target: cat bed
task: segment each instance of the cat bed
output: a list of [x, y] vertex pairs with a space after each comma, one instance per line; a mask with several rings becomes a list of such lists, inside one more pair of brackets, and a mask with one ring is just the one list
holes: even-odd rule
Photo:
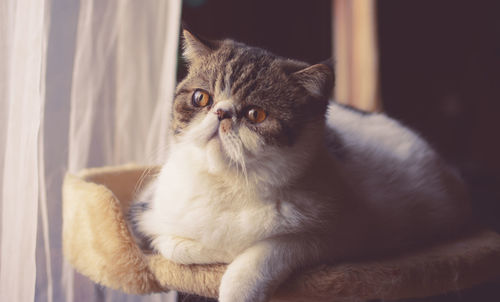
[[[208, 297], [217, 297], [220, 280], [226, 268], [226, 264], [200, 265], [178, 265], [157, 254], [144, 254], [135, 243], [124, 218], [134, 192], [146, 183], [159, 169], [131, 165], [83, 170], [77, 175], [67, 174], [63, 185], [63, 247], [65, 256], [77, 271], [100, 284], [129, 293], [142, 294], [172, 290]], [[279, 288], [272, 301], [320, 301], [384, 299], [389, 300], [425, 297], [471, 287], [500, 276], [500, 235], [492, 231], [482, 230], [464, 236], [459, 239], [395, 257], [383, 259], [334, 265], [320, 265], [293, 276]]]

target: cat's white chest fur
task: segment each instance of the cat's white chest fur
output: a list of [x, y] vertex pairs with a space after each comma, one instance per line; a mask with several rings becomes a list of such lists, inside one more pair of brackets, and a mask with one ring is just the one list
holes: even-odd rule
[[[204, 155], [191, 147], [187, 146], [180, 146], [170, 156], [168, 161], [164, 166], [156, 182], [155, 194], [151, 204], [151, 210], [146, 212], [141, 227], [147, 234], [153, 234], [153, 245], [166, 257], [174, 261], [183, 263], [230, 262], [240, 253], [254, 242], [272, 235], [281, 225], [277, 222], [278, 215], [283, 215], [276, 210], [273, 193], [258, 192], [246, 183], [241, 183], [233, 178], [222, 179], [218, 176], [209, 174], [204, 165], [203, 159]], [[190, 257], [189, 253], [197, 253]]]

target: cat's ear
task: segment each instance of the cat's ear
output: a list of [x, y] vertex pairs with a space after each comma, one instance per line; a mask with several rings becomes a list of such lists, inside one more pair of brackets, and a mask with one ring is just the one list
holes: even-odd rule
[[183, 55], [186, 60], [190, 62], [196, 61], [198, 59], [208, 55], [218, 48], [218, 41], [213, 41], [207, 40], [195, 35], [187, 29], [183, 28], [182, 33], [183, 31]]
[[333, 89], [335, 77], [334, 76], [333, 66], [330, 60], [324, 62], [310, 66], [295, 72], [291, 76], [309, 92], [312, 96], [320, 98], [321, 97], [330, 97]]

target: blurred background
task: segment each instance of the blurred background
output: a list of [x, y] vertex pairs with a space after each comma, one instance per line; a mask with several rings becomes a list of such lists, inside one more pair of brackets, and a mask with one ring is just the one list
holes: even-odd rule
[[[76, 272], [63, 259], [61, 237], [61, 188], [65, 172], [75, 173], [84, 168], [127, 163], [160, 164], [165, 153], [172, 95], [176, 83], [187, 72], [180, 53], [180, 24], [182, 20], [198, 35], [213, 39], [230, 38], [267, 49], [281, 56], [317, 63], [331, 57], [335, 59], [336, 81], [334, 96], [337, 101], [368, 111], [383, 111], [419, 132], [453, 165], [459, 169], [470, 186], [476, 214], [481, 222], [500, 231], [500, 1], [488, 0], [233, 0], [5, 0], [0, 7], [0, 172], [1, 224], [0, 301], [68, 301], [210, 301], [191, 296], [168, 294], [145, 296], [128, 295], [99, 286]], [[500, 280], [494, 280], [472, 289], [417, 301], [467, 301], [500, 302]]]

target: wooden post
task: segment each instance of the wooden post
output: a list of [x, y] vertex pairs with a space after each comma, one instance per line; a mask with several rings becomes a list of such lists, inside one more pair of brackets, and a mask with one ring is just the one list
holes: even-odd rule
[[372, 111], [377, 111], [381, 110], [381, 103], [379, 99], [378, 80], [378, 54], [376, 32], [376, 4], [375, 0], [333, 0], [333, 20], [332, 24], [334, 36], [332, 40], [333, 42], [333, 56], [335, 64], [336, 79], [335, 98], [338, 102], [350, 105], [363, 110]]

